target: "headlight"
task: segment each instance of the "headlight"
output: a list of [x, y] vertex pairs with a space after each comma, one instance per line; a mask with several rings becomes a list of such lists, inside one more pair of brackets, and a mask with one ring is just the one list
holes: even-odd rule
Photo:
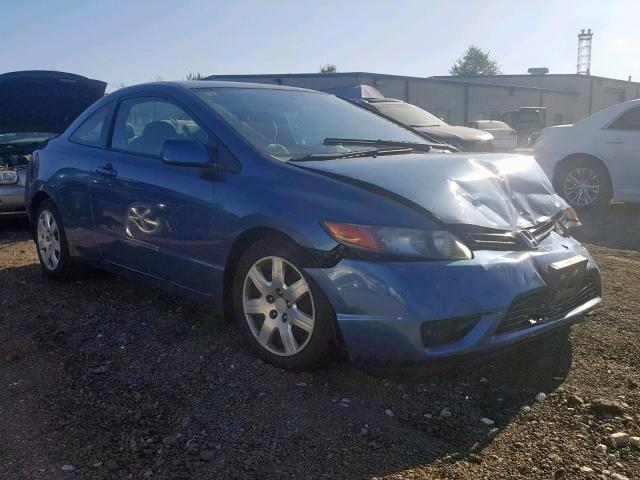
[[582, 225], [575, 210], [570, 206], [567, 205], [564, 210], [562, 215], [561, 221], [566, 228], [570, 228]]
[[16, 184], [18, 181], [18, 177], [17, 172], [13, 171], [0, 171], [0, 185], [7, 185]]
[[580, 226], [582, 225], [575, 211], [571, 206], [568, 205], [563, 209], [562, 216], [555, 222], [556, 226], [555, 231], [565, 237], [567, 237], [571, 235], [569, 228]]
[[370, 252], [384, 255], [439, 260], [459, 260], [472, 258], [471, 252], [457, 237], [445, 230], [424, 230], [404, 228], [347, 224], [325, 221], [321, 223], [336, 241], [346, 245]]

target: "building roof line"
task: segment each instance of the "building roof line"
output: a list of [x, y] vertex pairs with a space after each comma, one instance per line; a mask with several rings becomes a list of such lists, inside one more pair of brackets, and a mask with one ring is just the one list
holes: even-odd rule
[[[578, 92], [525, 85], [500, 84], [479, 82], [475, 82], [468, 80], [456, 80], [449, 77], [422, 77], [388, 74], [369, 72], [337, 72], [333, 73], [298, 73], [276, 74], [258, 74], [212, 75], [208, 76], [203, 80], [223, 80], [233, 78], [244, 78], [248, 79], [257, 78], [311, 78], [352, 77], [385, 78], [405, 80], [411, 80], [435, 83], [452, 83], [493, 88], [521, 89], [535, 91], [574, 95]], [[474, 77], [463, 77], [466, 79], [470, 79]]]
[[515, 89], [527, 90], [553, 93], [569, 95], [578, 95], [577, 91], [562, 90], [543, 87], [538, 87], [527, 85], [504, 84], [477, 82], [462, 80], [448, 80], [443, 78], [431, 77], [423, 79], [433, 83], [459, 84], [475, 86], [500, 88]]
[[[631, 81], [607, 77], [592, 75], [576, 74], [578, 73], [554, 74], [549, 73], [547, 74], [504, 74], [483, 76], [483, 78], [489, 77], [496, 78], [509, 78], [513, 77], [522, 78], [536, 78], [553, 77], [557, 78], [562, 77], [569, 77], [589, 79], [604, 80], [615, 82], [623, 83], [625, 84], [640, 85], [640, 82]], [[476, 78], [472, 76], [451, 77], [453, 76], [434, 76], [429, 78], [444, 79], [452, 79], [456, 82], [455, 78], [468, 79]]]

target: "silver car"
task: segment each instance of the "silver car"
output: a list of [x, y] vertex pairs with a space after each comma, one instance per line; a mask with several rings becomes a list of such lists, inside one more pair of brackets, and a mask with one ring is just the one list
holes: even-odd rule
[[30, 160], [32, 151], [49, 138], [53, 137], [57, 133], [36, 132], [0, 133], [0, 217], [19, 216], [25, 215], [24, 188], [27, 168]]
[[44, 142], [64, 131], [69, 124], [82, 112], [95, 101], [104, 96], [107, 83], [68, 73], [49, 71], [20, 71], [0, 75], [0, 218], [10, 216], [20, 216], [25, 214], [24, 189], [27, 168], [33, 151], [42, 146]]
[[501, 121], [493, 120], [475, 120], [477, 121], [470, 122], [468, 126], [472, 128], [485, 131], [492, 134], [494, 138], [493, 143], [494, 149], [497, 151], [505, 151], [514, 150], [518, 145], [518, 139], [517, 132], [507, 124]]

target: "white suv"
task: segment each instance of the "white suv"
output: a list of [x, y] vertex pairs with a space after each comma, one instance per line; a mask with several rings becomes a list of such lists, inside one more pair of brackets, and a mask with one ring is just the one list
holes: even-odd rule
[[552, 181], [557, 192], [561, 195], [573, 206], [579, 208], [588, 208], [606, 205], [613, 199], [621, 201], [640, 202], [640, 99], [614, 105], [600, 111], [574, 124], [545, 128], [534, 147], [534, 154], [536, 159]]

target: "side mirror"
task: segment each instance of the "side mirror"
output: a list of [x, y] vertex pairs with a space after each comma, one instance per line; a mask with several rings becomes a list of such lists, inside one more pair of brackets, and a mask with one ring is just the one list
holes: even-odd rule
[[216, 168], [216, 164], [212, 162], [207, 148], [201, 143], [195, 140], [183, 139], [169, 139], [164, 141], [161, 154], [163, 162], [170, 165], [189, 167], [212, 168]]

